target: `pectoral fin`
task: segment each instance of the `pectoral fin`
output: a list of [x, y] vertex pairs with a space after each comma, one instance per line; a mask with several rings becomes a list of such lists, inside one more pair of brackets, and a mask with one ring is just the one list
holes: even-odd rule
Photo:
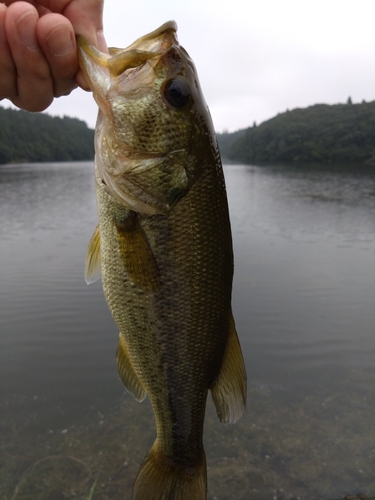
[[242, 417], [246, 406], [246, 394], [247, 390], [246, 375], [246, 371], [241, 349], [236, 331], [233, 317], [231, 317], [229, 333], [227, 345], [222, 365], [217, 378], [210, 389], [219, 419], [224, 423], [234, 423]]
[[129, 216], [125, 221], [116, 223], [117, 233], [121, 257], [123, 261], [124, 267], [130, 280], [143, 291], [148, 291], [155, 292], [159, 286], [159, 273], [156, 260], [152, 251], [134, 212], [130, 212]]
[[91, 284], [97, 280], [101, 277], [101, 264], [100, 241], [100, 230], [98, 225], [95, 230], [91, 239], [89, 243], [86, 255], [85, 266], [85, 280], [87, 284]]
[[118, 374], [120, 379], [124, 385], [127, 391], [132, 394], [135, 399], [140, 402], [144, 400], [147, 394], [147, 393], [143, 385], [135, 371], [132, 363], [130, 359], [123, 335], [120, 332], [119, 337], [119, 341], [117, 349], [116, 357]]

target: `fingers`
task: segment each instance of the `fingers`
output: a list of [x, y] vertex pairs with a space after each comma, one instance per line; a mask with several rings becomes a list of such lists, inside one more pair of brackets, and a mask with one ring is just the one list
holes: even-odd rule
[[0, 91], [0, 99], [7, 97], [17, 106], [28, 111], [40, 111], [46, 109], [55, 97], [67, 94], [76, 87], [75, 76], [78, 70], [78, 64], [74, 32], [71, 24], [63, 15], [47, 13], [40, 19], [38, 12], [31, 4], [24, 2], [12, 3], [5, 11], [0, 7], [0, 56], [1, 66]]
[[16, 88], [16, 70], [7, 40], [5, 25], [6, 20], [7, 8], [4, 4], [0, 3], [0, 56], [1, 66], [0, 89], [0, 99], [7, 97], [15, 97], [17, 93], [14, 89]]
[[43, 54], [38, 45], [38, 41], [36, 33], [36, 29], [39, 17], [35, 8], [29, 4], [24, 2], [18, 2], [9, 6], [5, 18], [5, 31], [7, 38], [9, 50], [13, 63], [13, 72], [8, 71], [6, 95], [15, 105], [29, 111], [39, 111], [46, 108], [52, 102], [53, 96], [53, 86], [48, 65]]
[[75, 76], [78, 70], [78, 63], [75, 36], [71, 23], [64, 17], [58, 14], [50, 14], [43, 16], [39, 21], [37, 27], [37, 35], [40, 46], [48, 63], [54, 84], [54, 96], [57, 97], [68, 94], [76, 87]]
[[103, 34], [103, 26], [102, 21], [104, 0], [31, 0], [46, 8], [50, 11], [64, 15], [73, 25], [75, 33], [84, 37], [92, 44], [102, 51], [106, 51], [106, 46]]
[[0, 99], [9, 98], [16, 106], [29, 111], [41, 111], [47, 108], [54, 97], [69, 94], [78, 84], [88, 91], [88, 86], [79, 69], [75, 38], [75, 34], [80, 34], [102, 51], [107, 51], [102, 22], [103, 0], [30, 0], [26, 1], [4, 0], [0, 4]]
[[[103, 0], [70, 0], [64, 9], [63, 14], [69, 19], [73, 26], [76, 34], [82, 36], [95, 46], [102, 52], [108, 52], [106, 43], [103, 32], [103, 24], [102, 20], [103, 10]], [[90, 90], [81, 71], [78, 71], [76, 78], [77, 84], [85, 90]]]

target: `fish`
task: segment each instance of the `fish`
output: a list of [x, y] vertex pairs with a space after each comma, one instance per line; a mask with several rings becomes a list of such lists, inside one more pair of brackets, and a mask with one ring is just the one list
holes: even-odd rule
[[106, 301], [120, 332], [116, 360], [119, 377], [126, 389], [139, 402], [149, 397], [156, 421], [156, 440], [141, 464], [132, 489], [132, 500], [201, 500], [207, 498], [207, 466], [202, 440], [207, 397], [210, 391], [220, 422], [233, 424], [243, 415], [246, 405], [246, 370], [232, 312], [231, 301], [234, 264], [230, 221], [224, 176], [218, 147], [209, 111], [204, 99], [193, 60], [178, 42], [176, 22], [169, 21], [154, 31], [138, 39], [125, 49], [111, 48], [108, 54], [102, 53], [81, 37], [77, 38], [80, 65], [99, 109], [95, 135], [95, 176], [99, 223], [88, 245], [85, 268], [85, 280], [90, 283], [101, 277]]

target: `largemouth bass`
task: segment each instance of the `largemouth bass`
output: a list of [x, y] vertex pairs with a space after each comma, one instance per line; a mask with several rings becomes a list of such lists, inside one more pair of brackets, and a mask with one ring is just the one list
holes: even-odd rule
[[110, 49], [109, 54], [100, 53], [83, 39], [78, 37], [80, 63], [99, 108], [95, 140], [95, 168], [99, 224], [90, 242], [86, 259], [86, 282], [92, 282], [101, 274], [105, 298], [120, 332], [117, 353], [118, 373], [126, 389], [140, 402], [149, 395], [155, 416], [157, 436], [154, 444], [142, 463], [134, 484], [132, 498], [138, 500], [199, 500], [207, 498], [206, 462], [202, 439], [207, 394], [210, 389], [220, 421], [233, 423], [243, 415], [246, 402], [246, 372], [231, 310], [233, 263], [231, 232], [225, 186], [220, 157], [210, 116], [202, 94], [194, 64], [187, 53], [178, 43], [175, 22], [168, 22], [155, 31], [137, 40], [126, 49]]

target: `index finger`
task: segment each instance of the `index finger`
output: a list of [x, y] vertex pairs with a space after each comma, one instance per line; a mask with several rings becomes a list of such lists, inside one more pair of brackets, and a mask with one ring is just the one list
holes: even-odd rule
[[72, 24], [77, 35], [81, 35], [100, 50], [106, 52], [107, 48], [103, 34], [103, 8], [104, 0], [31, 0], [46, 8], [51, 12], [61, 14], [67, 18]]
[[15, 67], [16, 68], [14, 86], [16, 95], [10, 99], [17, 106], [30, 111], [40, 111], [46, 109], [53, 100], [53, 84], [48, 64], [39, 46], [36, 33], [36, 28], [39, 16], [35, 8], [27, 2], [17, 2], [10, 5], [7, 10], [5, 21], [5, 29], [10, 50]]
[[63, 16], [59, 14], [51, 14], [44, 15], [37, 23], [37, 36], [45, 57], [48, 62], [54, 85], [54, 96], [59, 97], [68, 93], [76, 87], [75, 80], [75, 76], [78, 70], [78, 61], [75, 38], [73, 28], [70, 22]]
[[0, 3], [0, 55], [1, 67], [0, 90], [0, 99], [16, 97], [17, 93], [15, 89], [16, 87], [16, 69], [7, 39], [5, 23], [6, 22], [7, 8], [4, 4]]
[[[56, 0], [38, 0], [40, 4], [47, 8], [52, 12], [56, 12], [61, 14], [67, 18], [72, 24], [76, 35], [81, 35], [102, 52], [108, 52], [103, 32], [103, 0], [61, 0], [57, 2]], [[89, 88], [81, 71], [78, 71], [76, 78], [77, 84], [87, 91]]]

